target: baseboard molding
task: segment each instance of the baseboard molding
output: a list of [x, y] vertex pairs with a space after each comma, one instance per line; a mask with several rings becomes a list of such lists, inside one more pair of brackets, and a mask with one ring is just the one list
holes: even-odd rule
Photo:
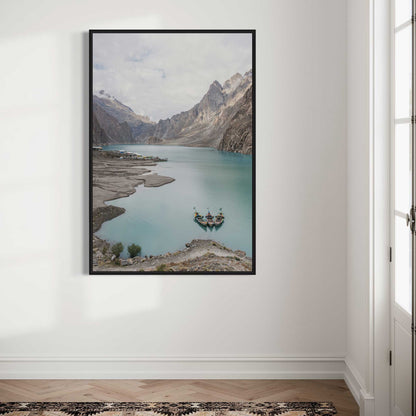
[[344, 357], [286, 357], [260, 356], [256, 357], [242, 356], [208, 356], [170, 357], [166, 356], [114, 357], [90, 357], [68, 356], [64, 357], [2, 356], [0, 360], [0, 379], [98, 379], [102, 378], [119, 379], [254, 379], [343, 379], [345, 371]]
[[360, 416], [375, 416], [374, 401], [374, 396], [370, 394], [366, 391], [365, 384], [355, 367], [347, 358], [345, 361], [345, 372], [344, 379], [347, 385], [360, 408]]

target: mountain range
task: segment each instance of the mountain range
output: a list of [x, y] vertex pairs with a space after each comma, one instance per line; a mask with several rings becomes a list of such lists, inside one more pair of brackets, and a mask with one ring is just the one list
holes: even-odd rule
[[132, 109], [102, 90], [93, 96], [93, 145], [117, 143], [139, 143], [179, 145], [201, 147], [211, 147], [226, 151], [252, 154], [252, 70], [243, 75], [236, 73], [222, 85], [218, 81], [214, 81], [200, 101], [189, 110], [180, 113], [156, 123], [151, 121], [148, 117], [136, 114]]

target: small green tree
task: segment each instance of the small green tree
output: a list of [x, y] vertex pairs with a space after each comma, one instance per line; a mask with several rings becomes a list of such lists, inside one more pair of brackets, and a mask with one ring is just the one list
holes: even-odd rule
[[111, 249], [113, 254], [118, 258], [122, 252], [123, 252], [124, 248], [123, 244], [120, 242], [115, 244], [114, 244]]
[[141, 246], [137, 245], [133, 243], [134, 244], [129, 245], [128, 247], [128, 251], [131, 258], [136, 257], [140, 252], [141, 254]]

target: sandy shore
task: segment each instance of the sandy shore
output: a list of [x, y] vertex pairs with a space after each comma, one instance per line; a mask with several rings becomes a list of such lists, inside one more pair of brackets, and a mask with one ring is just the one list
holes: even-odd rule
[[93, 233], [99, 230], [103, 222], [114, 218], [125, 212], [124, 208], [117, 207], [105, 204], [104, 202], [109, 201], [128, 196], [136, 192], [136, 187], [142, 183], [146, 187], [158, 187], [174, 181], [174, 179], [166, 176], [162, 176], [152, 172], [149, 167], [156, 166], [156, 163], [151, 161], [131, 160], [127, 160], [111, 157], [109, 153], [105, 152], [93, 152], [93, 186]]

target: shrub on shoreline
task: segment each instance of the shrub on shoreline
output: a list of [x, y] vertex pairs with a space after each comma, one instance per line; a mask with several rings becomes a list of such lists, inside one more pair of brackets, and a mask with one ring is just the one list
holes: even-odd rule
[[131, 258], [136, 257], [140, 252], [141, 254], [141, 246], [137, 245], [133, 243], [134, 244], [129, 245], [128, 247], [128, 251]]
[[123, 252], [124, 248], [123, 244], [120, 242], [115, 244], [114, 244], [111, 249], [113, 254], [118, 258], [122, 252]]

